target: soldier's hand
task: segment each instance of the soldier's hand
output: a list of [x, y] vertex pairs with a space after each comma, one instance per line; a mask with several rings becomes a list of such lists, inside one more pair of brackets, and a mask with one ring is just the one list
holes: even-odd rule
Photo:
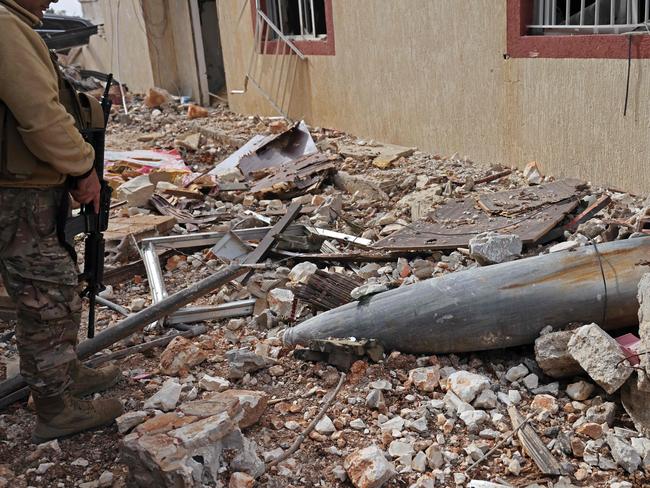
[[74, 200], [82, 204], [88, 204], [92, 203], [94, 207], [95, 213], [98, 213], [100, 209], [100, 194], [101, 186], [96, 172], [92, 171], [88, 177], [77, 181], [77, 187], [70, 192]]

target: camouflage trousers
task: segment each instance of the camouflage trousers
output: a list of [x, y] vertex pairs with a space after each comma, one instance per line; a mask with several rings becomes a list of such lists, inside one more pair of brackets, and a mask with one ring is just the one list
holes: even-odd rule
[[16, 328], [16, 337], [20, 359], [20, 371], [33, 392], [40, 396], [50, 396], [62, 393], [70, 383], [69, 369], [71, 362], [76, 359], [76, 345], [81, 313], [81, 300], [78, 294], [78, 280], [76, 264], [57, 238], [56, 225], [57, 208], [65, 191], [58, 188], [32, 189], [0, 188], [0, 271], [6, 289], [16, 305], [18, 320]]

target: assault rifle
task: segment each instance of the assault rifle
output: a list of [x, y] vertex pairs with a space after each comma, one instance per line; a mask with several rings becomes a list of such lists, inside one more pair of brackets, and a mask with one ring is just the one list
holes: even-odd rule
[[112, 104], [109, 95], [113, 78], [111, 73], [107, 78], [106, 88], [100, 101], [101, 108], [103, 115], [103, 126], [83, 128], [81, 132], [85, 140], [93, 146], [95, 154], [94, 167], [101, 185], [100, 196], [100, 209], [97, 213], [92, 203], [81, 205], [80, 213], [76, 216], [68, 218], [65, 224], [65, 239], [69, 244], [74, 244], [74, 236], [85, 233], [84, 268], [80, 278], [88, 284], [81, 294], [89, 299], [88, 338], [94, 338], [96, 295], [105, 288], [103, 284], [105, 244], [103, 233], [108, 227], [112, 189], [104, 179], [104, 156], [105, 134]]

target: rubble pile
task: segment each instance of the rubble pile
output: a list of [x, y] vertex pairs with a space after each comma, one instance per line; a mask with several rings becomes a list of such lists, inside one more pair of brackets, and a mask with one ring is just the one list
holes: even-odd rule
[[[119, 360], [125, 377], [110, 393], [123, 400], [126, 412], [112, 428], [35, 447], [29, 444], [30, 415], [16, 402], [0, 415], [0, 486], [145, 486], [149, 487], [352, 486], [358, 488], [460, 486], [604, 486], [621, 488], [647, 485], [650, 466], [650, 424], [644, 402], [650, 392], [647, 374], [649, 279], [648, 259], [634, 259], [635, 283], [615, 283], [606, 253], [611, 243], [641, 242], [648, 230], [648, 201], [574, 180], [554, 180], [533, 163], [523, 172], [499, 166], [480, 166], [458, 155], [431, 155], [415, 149], [359, 139], [341, 132], [278, 119], [238, 116], [222, 106], [207, 110], [183, 103], [162, 90], [151, 90], [144, 99], [132, 96], [129, 115], [115, 113], [108, 132], [107, 177], [115, 193], [107, 244], [105, 307], [99, 308], [96, 326], [99, 333], [117, 325], [126, 315], [149, 309], [228, 265], [246, 267], [246, 272], [217, 290], [151, 324], [93, 357]], [[509, 320], [508, 305], [499, 304], [485, 347], [408, 354], [408, 346], [388, 348], [374, 337], [341, 336], [317, 338], [295, 345], [284, 339], [310, 320], [345, 307], [359, 315], [389, 293], [414, 291], [416, 283], [483, 269], [509, 269], [539, 255], [574, 256], [589, 255], [595, 283], [609, 285], [592, 297], [594, 318], [535, 331], [536, 342], [521, 340], [506, 345], [529, 344], [505, 350], [497, 329]], [[610, 309], [620, 293], [632, 291], [642, 327], [616, 332], [614, 320], [630, 316]], [[0, 345], [6, 378], [15, 368], [16, 351], [9, 322], [0, 324]], [[421, 339], [410, 337], [415, 311], [404, 307], [388, 326], [406, 342]], [[568, 273], [566, 295], [578, 278]], [[434, 320], [453, 322], [453, 314]]]

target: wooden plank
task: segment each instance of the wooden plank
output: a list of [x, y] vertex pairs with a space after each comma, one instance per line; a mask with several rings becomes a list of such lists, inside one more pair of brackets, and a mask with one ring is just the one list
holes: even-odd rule
[[105, 241], [120, 241], [129, 235], [133, 235], [138, 241], [144, 238], [167, 233], [173, 228], [176, 223], [176, 219], [171, 216], [163, 216], [139, 214], [131, 217], [119, 217], [110, 219], [108, 229], [104, 234]]
[[333, 161], [338, 158], [334, 156], [328, 156], [321, 153], [307, 156], [291, 162], [285, 163], [276, 168], [271, 168], [267, 171], [271, 174], [261, 179], [254, 184], [250, 191], [260, 199], [269, 195], [279, 195], [298, 190], [302, 190], [314, 184], [328, 172], [336, 167]]
[[504, 215], [515, 214], [538, 208], [549, 204], [558, 203], [575, 197], [578, 188], [585, 185], [583, 181], [571, 179], [567, 179], [537, 186], [524, 187], [506, 191], [491, 193], [485, 193], [481, 195], [478, 200], [479, 206], [489, 213]]
[[514, 429], [520, 428], [517, 433], [519, 440], [527, 453], [533, 460], [543, 474], [548, 475], [561, 475], [561, 466], [537, 434], [530, 424], [525, 425], [519, 428], [523, 424], [525, 419], [518, 411], [516, 407], [513, 405], [508, 407], [508, 412]]
[[429, 218], [418, 221], [375, 243], [374, 249], [389, 251], [428, 250], [446, 250], [467, 247], [471, 238], [481, 233], [490, 231], [518, 235], [524, 244], [531, 244], [536, 242], [564, 219], [566, 215], [578, 206], [578, 201], [554, 204], [544, 209], [534, 209], [515, 216], [491, 215], [476, 207], [473, 199], [448, 202], [430, 214]]
[[318, 269], [316, 273], [309, 278], [306, 284], [299, 283], [292, 288], [297, 298], [311, 304], [317, 309], [322, 311], [332, 309], [343, 305], [352, 301], [350, 294], [352, 290], [363, 284], [363, 280], [357, 277], [352, 277], [338, 273], [329, 273]]

